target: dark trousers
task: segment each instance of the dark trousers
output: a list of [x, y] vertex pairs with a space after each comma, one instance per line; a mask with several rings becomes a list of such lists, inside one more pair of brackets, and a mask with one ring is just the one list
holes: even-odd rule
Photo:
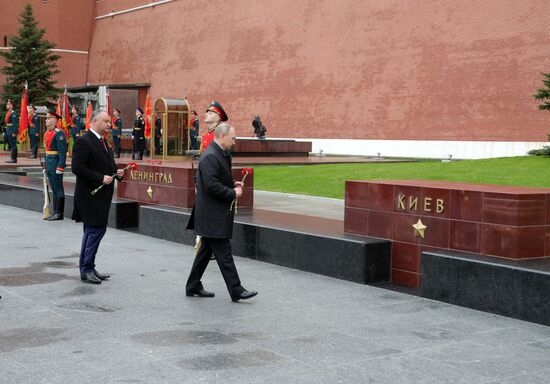
[[81, 274], [82, 273], [87, 273], [92, 272], [95, 268], [95, 259], [101, 240], [105, 234], [107, 227], [105, 226], [91, 226], [84, 224], [83, 227], [83, 232], [84, 232], [82, 241], [79, 264]]
[[143, 157], [144, 152], [145, 148], [145, 139], [144, 139], [140, 137], [134, 137], [133, 144], [133, 155], [132, 159], [136, 159], [141, 160]]
[[155, 155], [159, 155], [161, 152], [161, 137], [159, 136], [155, 136], [154, 142], [155, 154]]
[[121, 142], [120, 138], [117, 138], [113, 137], [114, 147], [114, 156], [118, 158], [120, 157], [121, 146]]
[[16, 160], [17, 160], [18, 151], [17, 146], [17, 137], [11, 136], [12, 135], [8, 136], [8, 143], [10, 148], [11, 154], [11, 159], [15, 161]]
[[39, 137], [38, 137], [34, 135], [31, 135], [29, 136], [30, 140], [31, 157], [36, 159], [38, 150], [39, 142]]
[[55, 169], [51, 171], [46, 171], [46, 174], [51, 187], [54, 198], [65, 197], [64, 193], [63, 178], [63, 174], [57, 174], [55, 170]]
[[186, 291], [191, 292], [203, 288], [201, 281], [202, 276], [210, 260], [213, 252], [231, 297], [237, 297], [245, 290], [242, 286], [232, 257], [231, 244], [229, 239], [216, 239], [201, 237], [201, 245], [194, 261], [186, 286]]
[[197, 137], [195, 136], [190, 136], [190, 149], [192, 150], [196, 150], [200, 148], [198, 148]]

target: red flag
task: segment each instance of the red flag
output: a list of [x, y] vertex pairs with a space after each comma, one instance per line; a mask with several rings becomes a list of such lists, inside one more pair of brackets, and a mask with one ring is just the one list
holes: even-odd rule
[[68, 140], [69, 138], [69, 128], [72, 122], [71, 117], [71, 115], [69, 107], [69, 103], [67, 91], [65, 88], [63, 104], [62, 121], [62, 129], [65, 133]]
[[27, 84], [25, 84], [24, 92], [22, 97], [21, 104], [21, 110], [19, 122], [19, 129], [18, 140], [20, 144], [26, 141], [28, 133], [28, 113], [27, 109], [28, 103], [28, 99]]
[[107, 95], [106, 93], [107, 101], [107, 112], [110, 118], [112, 116], [111, 109], [110, 94], [108, 88], [107, 91]]
[[87, 111], [86, 114], [86, 118], [85, 129], [87, 132], [90, 128], [92, 111], [92, 105], [91, 101], [88, 101]]
[[144, 135], [147, 139], [151, 138], [152, 124], [151, 103], [149, 94], [147, 94], [146, 104], [145, 117], [145, 128]]
[[[58, 98], [57, 103], [56, 110], [56, 114], [59, 116], [61, 116], [61, 109], [60, 102], [60, 98]], [[61, 119], [58, 119], [58, 121], [56, 125], [57, 128], [61, 129], [62, 126]]]

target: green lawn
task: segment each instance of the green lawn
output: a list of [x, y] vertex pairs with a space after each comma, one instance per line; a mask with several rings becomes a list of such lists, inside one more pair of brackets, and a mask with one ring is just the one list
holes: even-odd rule
[[337, 198], [344, 199], [344, 181], [349, 180], [415, 179], [442, 180], [474, 183], [540, 187], [550, 187], [550, 158], [530, 156], [492, 159], [456, 161], [449, 163], [443, 163], [439, 161], [426, 161], [410, 163], [378, 163], [283, 166], [254, 166], [255, 189], [291, 193]]

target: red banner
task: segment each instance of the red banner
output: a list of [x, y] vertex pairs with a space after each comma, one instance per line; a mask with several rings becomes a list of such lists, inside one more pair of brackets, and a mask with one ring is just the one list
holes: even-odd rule
[[148, 93], [147, 95], [146, 103], [145, 118], [145, 128], [144, 135], [147, 139], [151, 138], [152, 124], [152, 119], [151, 106], [150, 97]]
[[65, 89], [63, 100], [63, 105], [62, 122], [61, 127], [62, 125], [62, 129], [65, 133], [68, 141], [70, 135], [69, 134], [69, 129], [72, 122], [71, 116], [67, 91]]
[[[60, 104], [61, 100], [62, 99], [58, 98], [57, 103], [56, 110], [56, 114], [59, 116], [61, 116], [61, 108]], [[61, 119], [58, 119], [56, 126], [56, 127], [60, 129], [62, 128], [62, 124]]]
[[107, 112], [110, 118], [112, 116], [111, 105], [110, 98], [110, 94], [108, 89], [106, 94], [107, 100]]
[[88, 101], [87, 111], [86, 114], [86, 118], [85, 129], [87, 132], [90, 128], [91, 120], [91, 116], [93, 111], [92, 109], [92, 105], [91, 101]]
[[19, 130], [18, 139], [19, 143], [23, 143], [27, 140], [28, 132], [28, 113], [27, 109], [28, 103], [28, 96], [27, 87], [25, 87], [21, 102], [21, 106], [19, 122]]

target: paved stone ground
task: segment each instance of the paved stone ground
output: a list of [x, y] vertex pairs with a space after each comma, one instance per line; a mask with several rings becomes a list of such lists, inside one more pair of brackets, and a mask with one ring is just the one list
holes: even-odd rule
[[183, 288], [192, 262], [193, 248], [109, 228], [98, 255], [98, 270], [112, 273], [112, 279], [97, 287], [79, 282], [77, 268], [81, 226], [70, 221], [44, 222], [38, 213], [0, 205], [1, 244], [0, 273], [0, 377], [1, 383], [188, 383], [328, 383], [462, 383], [541, 384], [550, 382], [550, 328], [420, 298], [405, 294], [297, 271], [247, 259], [235, 258], [244, 286], [259, 291], [259, 296], [247, 302], [231, 303], [217, 266], [210, 265], [203, 280], [206, 288], [217, 292], [214, 299], [186, 298]]

